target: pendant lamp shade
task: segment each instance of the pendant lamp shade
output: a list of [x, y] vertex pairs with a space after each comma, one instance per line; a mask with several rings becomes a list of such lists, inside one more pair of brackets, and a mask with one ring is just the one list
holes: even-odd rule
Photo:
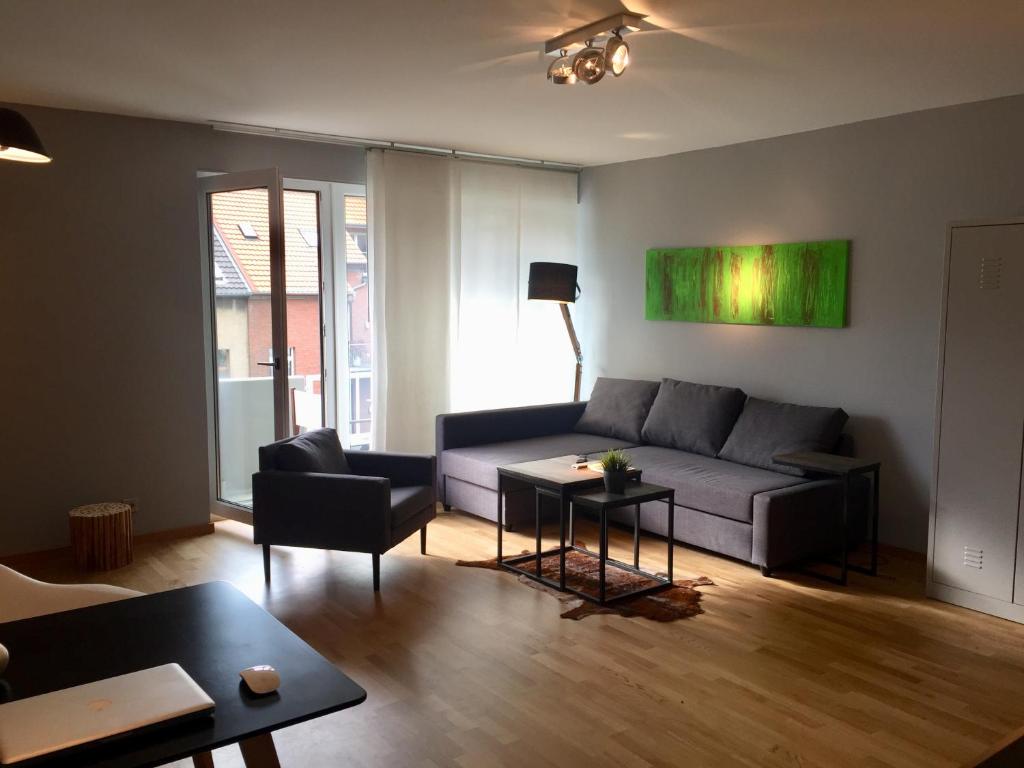
[[572, 264], [545, 262], [532, 262], [530, 266], [528, 288], [528, 299], [554, 301], [562, 303], [574, 303], [578, 297], [577, 272], [577, 266]]
[[25, 117], [12, 109], [0, 108], [0, 160], [9, 160], [18, 162], [37, 163], [49, 163], [51, 159], [34, 129]]

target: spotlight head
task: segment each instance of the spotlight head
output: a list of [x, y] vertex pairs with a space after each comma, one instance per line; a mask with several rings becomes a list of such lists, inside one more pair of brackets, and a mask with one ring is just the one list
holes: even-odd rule
[[572, 61], [568, 55], [566, 50], [562, 49], [557, 59], [552, 62], [548, 69], [547, 74], [548, 80], [555, 84], [567, 84], [571, 85], [577, 83], [577, 76], [573, 70]]
[[588, 84], [593, 84], [603, 79], [607, 66], [603, 50], [593, 47], [588, 40], [588, 45], [573, 57], [572, 69], [578, 79]]
[[616, 77], [620, 76], [629, 65], [630, 61], [629, 48], [628, 44], [622, 39], [618, 30], [610, 39], [605, 48], [605, 58], [606, 68]]

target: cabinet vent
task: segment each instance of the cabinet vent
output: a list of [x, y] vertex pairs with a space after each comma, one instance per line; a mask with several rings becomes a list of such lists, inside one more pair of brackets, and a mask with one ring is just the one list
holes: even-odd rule
[[981, 570], [983, 567], [983, 550], [979, 548], [964, 546], [963, 551], [963, 562], [964, 566]]
[[1002, 256], [996, 255], [985, 256], [980, 259], [979, 274], [979, 287], [985, 290], [995, 290], [1000, 288], [1002, 267]]

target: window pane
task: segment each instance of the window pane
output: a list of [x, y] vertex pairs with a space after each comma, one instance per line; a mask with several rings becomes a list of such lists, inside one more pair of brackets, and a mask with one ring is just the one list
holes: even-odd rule
[[292, 433], [296, 434], [323, 427], [322, 372], [320, 270], [319, 238], [309, 234], [319, 232], [319, 195], [315, 191], [284, 190], [285, 259], [287, 323], [287, 369], [289, 385]]
[[266, 188], [211, 193], [208, 197], [211, 224], [209, 236], [214, 298], [213, 315], [216, 353], [219, 499], [251, 508], [251, 476], [258, 468], [258, 447], [274, 440], [274, 397], [272, 369], [257, 363], [271, 361], [270, 267], [268, 194]]
[[370, 403], [372, 359], [371, 352], [371, 326], [368, 270], [366, 197], [362, 195], [344, 195], [344, 204], [346, 277], [347, 289], [347, 321], [349, 390], [349, 440], [351, 448], [365, 450], [369, 448], [371, 426], [370, 415]]

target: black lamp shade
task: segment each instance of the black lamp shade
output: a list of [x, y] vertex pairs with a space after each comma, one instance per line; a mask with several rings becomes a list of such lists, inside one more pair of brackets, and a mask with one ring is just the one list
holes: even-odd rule
[[577, 270], [577, 265], [549, 262], [532, 262], [530, 266], [528, 289], [528, 300], [545, 300], [566, 303], [574, 303], [578, 297]]
[[31, 124], [19, 113], [13, 110], [5, 108], [0, 108], [0, 160], [8, 160], [33, 163], [48, 163], [51, 159]]

